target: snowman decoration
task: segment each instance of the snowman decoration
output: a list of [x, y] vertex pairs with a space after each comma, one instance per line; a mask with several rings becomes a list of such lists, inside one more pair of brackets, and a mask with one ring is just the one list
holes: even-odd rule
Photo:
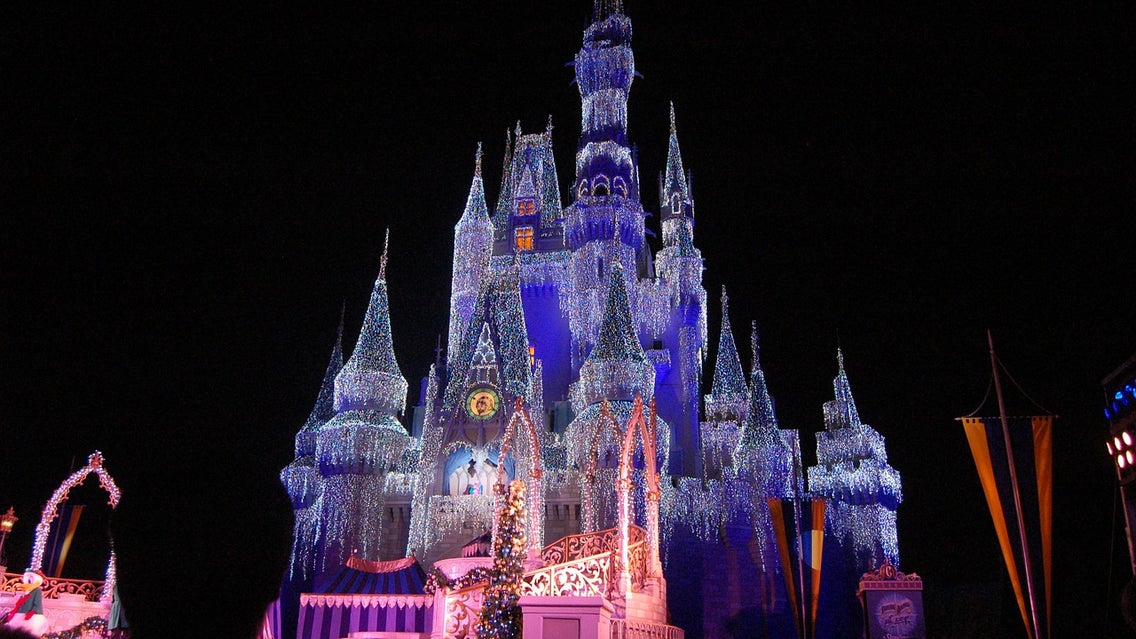
[[38, 637], [46, 633], [49, 628], [48, 620], [43, 613], [43, 599], [42, 586], [44, 582], [44, 576], [42, 572], [29, 570], [23, 574], [22, 582], [25, 593], [16, 603], [15, 607], [3, 617], [2, 621], [12, 628], [18, 628]]

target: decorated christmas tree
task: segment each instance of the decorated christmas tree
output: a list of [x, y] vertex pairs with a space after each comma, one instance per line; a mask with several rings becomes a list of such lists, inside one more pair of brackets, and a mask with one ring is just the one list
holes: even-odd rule
[[493, 554], [494, 559], [477, 626], [477, 638], [482, 639], [520, 639], [522, 632], [522, 612], [518, 603], [527, 548], [527, 541], [525, 529], [525, 485], [521, 480], [514, 480], [509, 486], [502, 506], [498, 514], [498, 532], [494, 541]]

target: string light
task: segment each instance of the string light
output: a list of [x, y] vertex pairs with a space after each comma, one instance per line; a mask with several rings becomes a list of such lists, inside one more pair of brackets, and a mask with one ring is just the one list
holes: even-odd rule
[[493, 563], [488, 573], [488, 581], [483, 602], [478, 615], [477, 632], [478, 639], [517, 639], [521, 637], [522, 621], [522, 611], [518, 604], [528, 545], [525, 522], [526, 516], [525, 500], [526, 490], [524, 482], [517, 480], [510, 483], [497, 516], [496, 534], [493, 541]]
[[[89, 457], [86, 465], [73, 473], [58, 486], [42, 509], [40, 520], [36, 528], [32, 555], [29, 565], [29, 571], [41, 570], [52, 521], [58, 516], [59, 505], [66, 500], [71, 489], [83, 483], [90, 474], [95, 474], [98, 478], [100, 487], [108, 494], [108, 503], [112, 508], [116, 508], [121, 498], [121, 493], [114, 480], [103, 466], [104, 460], [101, 452], [95, 451]], [[110, 589], [114, 586], [113, 579], [114, 571], [108, 566], [108, 579], [103, 588]]]

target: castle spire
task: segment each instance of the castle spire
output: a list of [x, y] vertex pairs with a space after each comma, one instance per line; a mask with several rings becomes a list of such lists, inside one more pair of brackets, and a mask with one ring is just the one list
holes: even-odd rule
[[637, 336], [625, 282], [622, 266], [616, 261], [610, 272], [603, 318], [594, 347], [581, 368], [580, 379], [586, 403], [590, 404], [604, 400], [631, 400], [637, 392], [647, 399], [653, 394], [654, 368], [647, 358]]
[[603, 319], [595, 347], [587, 360], [612, 360], [645, 361], [646, 356], [636, 335], [631, 314], [630, 305], [621, 265], [617, 260], [611, 271]]
[[661, 219], [665, 221], [672, 218], [693, 218], [693, 204], [687, 175], [684, 169], [677, 133], [674, 105], [671, 101], [669, 114], [670, 122], [667, 163], [662, 183], [660, 197]]
[[884, 437], [870, 426], [861, 422], [846, 374], [842, 349], [837, 348], [838, 371], [833, 383], [834, 399], [824, 404], [825, 429], [816, 433], [817, 445], [817, 464], [808, 468], [808, 484], [810, 492], [826, 498], [826, 528], [842, 543], [850, 543], [856, 558], [855, 570], [859, 572], [879, 565], [886, 559], [897, 566], [899, 561], [895, 511], [902, 498], [902, 483], [899, 473], [889, 465]]
[[488, 272], [495, 228], [489, 217], [484, 192], [482, 173], [482, 146], [479, 141], [475, 161], [475, 169], [464, 211], [454, 230], [454, 247], [451, 288], [450, 321], [447, 336], [447, 359], [455, 357], [462, 342], [463, 333], [474, 311], [474, 307], [482, 280]]
[[340, 411], [355, 409], [373, 409], [389, 415], [399, 414], [404, 407], [408, 385], [396, 361], [391, 333], [388, 291], [385, 276], [389, 243], [389, 232], [388, 228], [378, 277], [375, 282], [370, 301], [359, 336], [352, 354], [335, 380], [335, 410]]
[[760, 355], [759, 338], [756, 320], [751, 323], [752, 358], [751, 383], [751, 414], [756, 425], [769, 428], [778, 428], [778, 423], [774, 409], [773, 402], [768, 389], [763, 369], [760, 362]]
[[593, 13], [593, 22], [599, 22], [605, 20], [611, 16], [623, 13], [622, 4], [622, 0], [594, 0]]
[[717, 356], [712, 384], [711, 394], [719, 398], [743, 396], [747, 393], [745, 378], [731, 328], [728, 309], [728, 295], [723, 284], [721, 297], [722, 319], [721, 331]]
[[315, 454], [316, 436], [321, 426], [335, 414], [334, 406], [335, 382], [336, 377], [343, 367], [343, 357], [342, 340], [344, 328], [344, 313], [345, 307], [342, 307], [340, 321], [338, 326], [336, 339], [325, 372], [317, 399], [305, 423], [296, 436], [296, 442], [295, 449], [297, 458]]
[[512, 173], [513, 139], [508, 127], [505, 131], [505, 150], [502, 168], [502, 174], [497, 204], [494, 211], [493, 220], [495, 228], [506, 228], [509, 214], [512, 204], [514, 185], [514, 177]]
[[295, 501], [300, 497], [300, 493], [305, 493], [308, 487], [305, 481], [296, 482], [297, 486], [292, 486], [289, 477], [291, 470], [307, 466], [314, 466], [313, 457], [316, 447], [316, 438], [321, 427], [335, 414], [334, 405], [334, 382], [343, 365], [342, 337], [343, 331], [343, 317], [342, 313], [336, 337], [316, 401], [307, 419], [295, 437], [295, 458], [282, 473], [282, 478], [289, 493]]
[[749, 393], [750, 399], [748, 414], [744, 422], [735, 457], [744, 458], [747, 454], [751, 454], [763, 445], [770, 445], [773, 440], [765, 435], [778, 429], [778, 423], [773, 404], [759, 359], [758, 332], [755, 320], [751, 325], [751, 337], [753, 356]]
[[306, 421], [295, 437], [295, 459], [281, 470], [280, 479], [291, 501], [294, 511], [294, 534], [289, 573], [290, 579], [303, 581], [310, 577], [315, 567], [315, 544], [317, 509], [313, 507], [323, 490], [323, 479], [319, 471], [316, 460], [317, 437], [322, 426], [334, 416], [334, 382], [343, 364], [342, 342], [343, 326], [343, 315], [342, 311], [336, 338], [317, 399]]
[[380, 269], [378, 277], [385, 282], [385, 273], [388, 260], [389, 238], [389, 227], [387, 227], [385, 231], [384, 239], [383, 252], [380, 259]]
[[635, 177], [627, 131], [628, 118], [627, 101], [635, 73], [634, 55], [631, 47], [632, 32], [631, 21], [622, 13], [622, 3], [618, 0], [595, 0], [593, 21], [584, 32], [583, 43], [574, 60], [575, 76], [581, 99], [581, 133], [576, 162], [575, 200], [592, 195], [618, 194], [628, 198]]
[[838, 372], [833, 382], [834, 392], [834, 401], [825, 404], [826, 425], [827, 429], [853, 427], [861, 424], [859, 415], [844, 366], [844, 359], [842, 351], [838, 346], [837, 352]]
[[773, 497], [787, 497], [800, 493], [803, 489], [798, 431], [780, 429], [758, 354], [758, 336], [755, 321], [750, 328], [754, 357], [751, 376], [749, 408], [734, 453], [735, 468], [745, 475], [752, 477], [764, 498]]
[[484, 192], [484, 186], [482, 174], [482, 143], [478, 142], [475, 160], [475, 172], [472, 179], [466, 205], [463, 214], [458, 223], [459, 227], [475, 224], [479, 226], [485, 226], [489, 224], [488, 210]]

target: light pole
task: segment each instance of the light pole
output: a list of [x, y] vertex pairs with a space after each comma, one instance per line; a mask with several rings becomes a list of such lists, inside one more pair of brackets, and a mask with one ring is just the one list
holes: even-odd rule
[[6, 539], [18, 519], [14, 514], [14, 509], [10, 506], [7, 512], [0, 516], [0, 573], [7, 571], [7, 558], [4, 549]]

